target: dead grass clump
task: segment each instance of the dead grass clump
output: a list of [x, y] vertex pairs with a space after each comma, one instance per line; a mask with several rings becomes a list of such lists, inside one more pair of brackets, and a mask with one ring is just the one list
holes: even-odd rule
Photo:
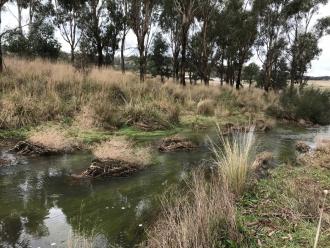
[[203, 115], [209, 116], [213, 116], [215, 112], [216, 103], [213, 100], [207, 99], [199, 102], [197, 106], [197, 113]]
[[224, 183], [217, 180], [211, 181], [209, 184], [205, 179], [204, 175], [200, 172], [193, 173], [191, 183], [188, 183], [189, 190], [185, 196], [176, 198], [175, 203], [171, 202], [168, 198], [163, 201], [163, 208], [164, 213], [162, 217], [148, 233], [148, 240], [146, 246], [151, 248], [155, 247], [159, 248], [176, 247], [187, 248], [196, 247], [221, 247], [222, 241], [234, 240], [238, 240], [235, 213], [235, 209], [233, 197]]
[[93, 153], [97, 159], [106, 161], [107, 160], [116, 160], [123, 161], [128, 163], [140, 165], [145, 166], [151, 163], [151, 153], [150, 149], [146, 148], [142, 148], [134, 147], [133, 143], [125, 138], [121, 137], [115, 137], [108, 141], [104, 142], [100, 144], [94, 149]]
[[55, 150], [68, 152], [74, 150], [74, 148], [78, 146], [77, 142], [73, 139], [68, 137], [67, 136], [64, 131], [56, 128], [47, 128], [42, 130], [33, 132], [31, 134], [28, 138], [28, 141], [32, 143], [32, 144], [41, 145], [41, 146]]

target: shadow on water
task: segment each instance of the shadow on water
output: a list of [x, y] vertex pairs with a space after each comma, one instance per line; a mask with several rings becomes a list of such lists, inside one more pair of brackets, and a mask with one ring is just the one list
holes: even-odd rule
[[[112, 245], [119, 245], [123, 247], [131, 247], [140, 242], [144, 235], [144, 227], [151, 223], [159, 209], [159, 197], [166, 188], [183, 180], [192, 168], [204, 160], [210, 159], [210, 153], [206, 144], [206, 134], [189, 134], [202, 144], [201, 148], [192, 152], [181, 152], [162, 154], [158, 153], [158, 163], [130, 177], [90, 181], [80, 181], [72, 179], [69, 174], [80, 171], [88, 166], [92, 158], [90, 154], [80, 154], [40, 158], [27, 159], [10, 167], [0, 168], [0, 247], [49, 247], [52, 243], [54, 247], [66, 247], [70, 232], [77, 232], [81, 235], [97, 234], [97, 247], [108, 247]], [[265, 134], [257, 134], [257, 151], [272, 151], [278, 163], [292, 161], [295, 155], [294, 146], [296, 140], [303, 140], [312, 144], [317, 134], [330, 134], [330, 128], [306, 129], [280, 126]], [[215, 131], [207, 132], [211, 137], [215, 137]]]

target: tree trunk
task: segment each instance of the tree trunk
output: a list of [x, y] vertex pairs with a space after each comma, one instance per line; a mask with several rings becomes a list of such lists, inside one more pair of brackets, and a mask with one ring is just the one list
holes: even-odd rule
[[20, 3], [17, 3], [18, 16], [17, 20], [18, 18], [18, 29], [21, 35], [23, 35], [22, 22], [22, 7]]
[[180, 83], [184, 86], [186, 86], [185, 78], [186, 64], [186, 50], [187, 44], [188, 28], [185, 26], [188, 26], [183, 24], [182, 31], [182, 43], [181, 60], [181, 67], [180, 78], [181, 76]]
[[178, 81], [179, 79], [179, 55], [180, 51], [181, 50], [177, 49], [176, 50], [173, 54], [173, 80]]
[[245, 60], [243, 59], [239, 62], [238, 67], [237, 74], [236, 85], [236, 89], [239, 90], [240, 88], [241, 85], [242, 87], [241, 80], [241, 76], [242, 74], [243, 62], [241, 62]]
[[71, 45], [71, 63], [74, 64], [75, 58], [75, 50], [74, 45]]
[[140, 54], [139, 62], [140, 78], [140, 82], [144, 82], [145, 78], [145, 59], [144, 48], [144, 44], [140, 44], [139, 47], [139, 56]]
[[125, 73], [125, 60], [124, 53], [125, 47], [126, 31], [126, 27], [125, 25], [123, 32], [123, 36], [121, 42], [121, 70], [124, 75]]
[[2, 48], [2, 41], [1, 26], [1, 16], [2, 6], [0, 6], [0, 73], [4, 72], [3, 71], [3, 63]]
[[100, 43], [98, 44], [97, 45], [98, 61], [98, 67], [101, 67], [103, 64], [103, 50], [101, 45]]

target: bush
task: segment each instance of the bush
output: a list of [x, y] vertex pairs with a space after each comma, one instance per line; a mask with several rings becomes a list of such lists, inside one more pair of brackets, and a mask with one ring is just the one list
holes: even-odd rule
[[301, 90], [293, 89], [287, 90], [283, 92], [280, 98], [280, 105], [278, 109], [271, 109], [271, 113], [276, 116], [282, 118], [286, 118], [293, 119], [297, 120], [302, 119], [309, 121], [316, 124], [325, 125], [330, 123], [330, 92], [312, 88], [306, 88]]

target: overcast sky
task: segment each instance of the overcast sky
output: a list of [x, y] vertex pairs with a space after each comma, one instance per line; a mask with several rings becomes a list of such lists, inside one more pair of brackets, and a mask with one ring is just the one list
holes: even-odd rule
[[[322, 49], [322, 53], [319, 58], [312, 62], [312, 68], [309, 70], [308, 75], [313, 76], [330, 76], [330, 35], [322, 38], [319, 43], [319, 47]], [[2, 30], [11, 27], [16, 27], [17, 25], [16, 12], [17, 14], [16, 7], [12, 4], [7, 7], [6, 12], [2, 13]], [[126, 54], [131, 54], [135, 52], [136, 44], [136, 38], [132, 31], [127, 36], [126, 48], [127, 48]], [[330, 3], [320, 9], [319, 14], [315, 17], [314, 22], [318, 18], [330, 15]], [[69, 52], [69, 46], [63, 40], [59, 33], [57, 31], [56, 35], [57, 39], [61, 42], [62, 46], [62, 50]], [[257, 58], [253, 58], [252, 60], [258, 63], [259, 62]], [[24, 20], [25, 22], [28, 20]]]

